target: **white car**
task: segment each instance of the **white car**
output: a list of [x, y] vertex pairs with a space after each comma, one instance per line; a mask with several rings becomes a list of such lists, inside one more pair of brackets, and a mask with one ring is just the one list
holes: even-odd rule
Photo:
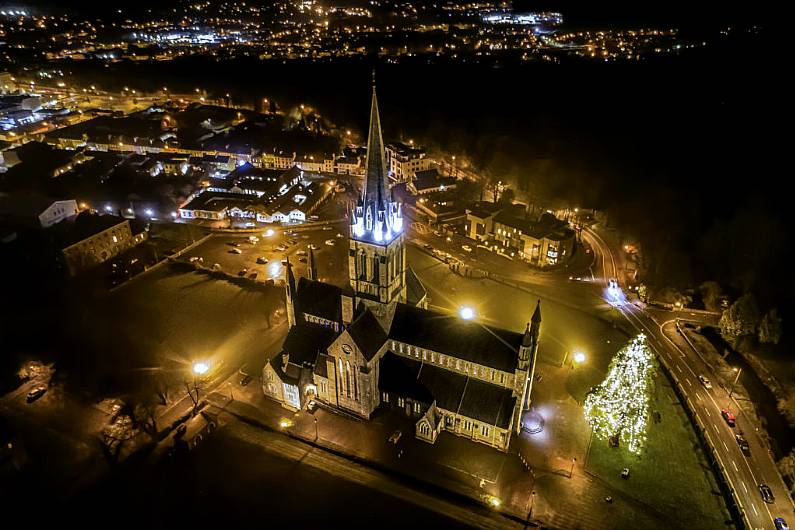
[[471, 246], [467, 245], [462, 245], [462, 249], [467, 252], [472, 252], [473, 250]]
[[702, 375], [699, 375], [698, 378], [702, 385], [707, 389], [712, 389], [712, 387], [711, 383], [708, 378]]
[[614, 278], [610, 278], [608, 281], [608, 288], [613, 290], [618, 289], [618, 283], [616, 279]]
[[336, 242], [334, 239], [329, 239], [325, 241], [325, 244], [330, 246], [334, 246]]
[[233, 248], [228, 251], [231, 253], [238, 254], [242, 254], [242, 250], [241, 250], [238, 248]]

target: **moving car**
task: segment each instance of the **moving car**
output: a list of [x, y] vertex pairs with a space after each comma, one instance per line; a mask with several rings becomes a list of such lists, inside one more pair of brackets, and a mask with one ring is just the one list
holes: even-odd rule
[[238, 248], [233, 248], [229, 250], [230, 253], [237, 254], [242, 254], [242, 251]]
[[778, 517], [774, 519], [774, 523], [777, 530], [789, 530], [789, 527], [786, 522], [782, 517]]
[[741, 450], [746, 456], [750, 456], [750, 450], [749, 445], [747, 441], [742, 435], [738, 434], [735, 437], [735, 438]]
[[706, 389], [712, 389], [712, 387], [711, 383], [708, 378], [702, 375], [698, 375], [698, 379], [701, 383]]
[[766, 484], [759, 484], [759, 489], [763, 499], [765, 502], [770, 504], [774, 502], [775, 499], [771, 490]]
[[722, 416], [726, 422], [730, 427], [734, 427], [735, 425], [735, 417], [733, 413], [729, 410], [725, 408], [721, 410], [721, 414]]
[[266, 258], [261, 256], [262, 257], [258, 257], [256, 261], [259, 264], [266, 264], [270, 261]]
[[397, 444], [403, 433], [399, 430], [395, 430], [390, 436], [388, 440], [389, 442], [393, 444]]
[[42, 396], [46, 391], [47, 387], [43, 385], [40, 385], [31, 390], [27, 395], [27, 401], [30, 402], [34, 401]]

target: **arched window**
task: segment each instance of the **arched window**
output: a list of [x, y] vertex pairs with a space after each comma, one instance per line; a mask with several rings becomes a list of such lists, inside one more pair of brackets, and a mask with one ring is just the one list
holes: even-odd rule
[[340, 393], [344, 393], [346, 391], [344, 366], [343, 365], [342, 359], [338, 359], [338, 364], [339, 366], [338, 371], [339, 375], [338, 380], [338, 385]]
[[346, 394], [349, 399], [351, 396], [351, 376], [352, 378], [351, 372], [350, 365], [349, 361], [346, 360], [345, 370], [346, 374]]

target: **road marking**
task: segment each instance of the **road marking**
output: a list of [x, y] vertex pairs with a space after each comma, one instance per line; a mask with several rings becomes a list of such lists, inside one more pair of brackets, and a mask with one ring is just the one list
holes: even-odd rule
[[680, 365], [678, 363], [676, 366], [677, 370], [681, 373], [683, 373], [683, 372]]
[[756, 515], [758, 516], [758, 512], [756, 508], [755, 504], [753, 504], [751, 505]]
[[704, 408], [707, 415], [711, 417], [711, 415], [707, 407], [705, 405]]
[[686, 381], [688, 385], [692, 387], [692, 384], [690, 380], [688, 379], [684, 380]]
[[723, 444], [726, 451], [728, 452], [729, 450], [728, 451], [728, 447], [725, 442], [726, 441], [722, 441], [722, 445]]
[[712, 425], [716, 432], [717, 433], [719, 434], [719, 431], [716, 425], [717, 424], [712, 424]]
[[698, 400], [701, 400], [701, 397], [699, 392], [697, 390], [695, 393]]
[[739, 472], [739, 469], [735, 461], [732, 461], [732, 463], [736, 471]]

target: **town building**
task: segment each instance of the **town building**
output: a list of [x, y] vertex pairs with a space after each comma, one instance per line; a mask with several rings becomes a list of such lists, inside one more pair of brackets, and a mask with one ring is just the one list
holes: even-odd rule
[[423, 171], [431, 168], [431, 161], [427, 159], [424, 149], [418, 148], [399, 142], [393, 142], [386, 145], [385, 150], [388, 174], [391, 179], [396, 182], [402, 182], [411, 180], [417, 171]]
[[47, 228], [68, 219], [73, 218], [79, 214], [77, 202], [73, 199], [65, 199], [59, 200], [37, 194], [22, 194], [8, 195], [0, 194], [0, 220], [10, 224], [19, 225], [32, 225], [43, 228]]
[[424, 195], [432, 193], [450, 191], [456, 189], [457, 185], [457, 179], [453, 177], [440, 175], [436, 168], [416, 171], [407, 186], [408, 190], [414, 195]]
[[466, 209], [466, 232], [468, 237], [489, 249], [505, 256], [522, 260], [539, 267], [548, 267], [567, 261], [575, 253], [576, 235], [566, 221], [558, 219], [547, 211], [536, 220], [527, 218], [524, 211], [517, 212], [515, 207], [501, 208], [491, 203], [479, 202]]
[[373, 86], [364, 186], [359, 200], [350, 212], [348, 264], [350, 282], [343, 287], [317, 281], [317, 270], [312, 254], [308, 277], [296, 279], [289, 261], [286, 272], [286, 308], [289, 330], [281, 349], [263, 367], [263, 392], [289, 410], [298, 411], [314, 400], [349, 414], [368, 419], [380, 411], [393, 409], [415, 420], [415, 437], [433, 444], [443, 430], [507, 451], [512, 433], [520, 432], [522, 415], [529, 406], [541, 321], [539, 305], [523, 333], [510, 331], [427, 309], [428, 302], [426, 290], [406, 261], [402, 206], [388, 192], [386, 162], [375, 90]]
[[93, 267], [105, 262], [147, 239], [146, 229], [134, 234], [131, 228], [130, 220], [110, 215], [98, 215], [85, 212], [76, 217], [72, 222], [59, 225], [64, 229], [59, 231], [65, 263], [70, 275], [74, 276]]

